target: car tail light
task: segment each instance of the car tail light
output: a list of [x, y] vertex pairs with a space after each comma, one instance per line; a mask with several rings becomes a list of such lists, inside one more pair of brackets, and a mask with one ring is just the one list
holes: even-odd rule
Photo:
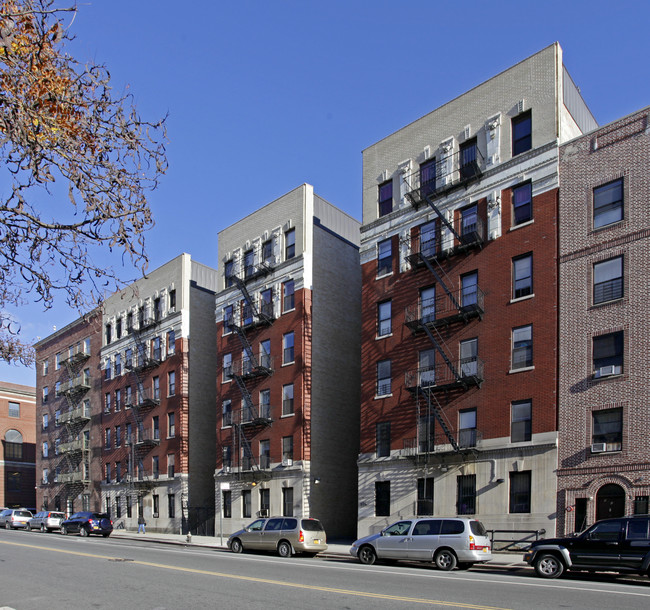
[[471, 534], [469, 537], [469, 550], [476, 551], [481, 551], [486, 548], [489, 550], [489, 545], [478, 545], [475, 543], [475, 539]]
[[305, 541], [304, 534], [304, 533], [301, 529], [300, 531], [298, 541], [302, 543], [303, 542]]

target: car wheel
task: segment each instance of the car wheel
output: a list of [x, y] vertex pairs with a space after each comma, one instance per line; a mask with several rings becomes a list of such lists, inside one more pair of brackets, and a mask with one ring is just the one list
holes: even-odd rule
[[280, 556], [285, 558], [290, 557], [292, 552], [291, 549], [291, 545], [286, 541], [281, 541], [278, 545], [277, 551], [279, 555]]
[[25, 527], [26, 531], [31, 531], [31, 529], [32, 529], [30, 524], [28, 522]]
[[361, 563], [367, 565], [372, 565], [376, 562], [377, 558], [376, 552], [373, 547], [366, 545], [361, 547], [358, 553], [358, 558]]
[[444, 549], [437, 552], [434, 558], [435, 563], [437, 568], [444, 571], [450, 571], [455, 568], [457, 563], [457, 559], [455, 555], [451, 550]]
[[102, 536], [105, 537], [109, 537], [110, 533], [103, 533]]
[[44, 533], [47, 531], [50, 531], [44, 526], [46, 525], [42, 523], [40, 527], [40, 531]]
[[67, 536], [67, 530], [66, 526], [61, 526], [60, 531], [61, 534], [65, 536], [66, 534]]
[[81, 526], [79, 530], [79, 532], [80, 536], [84, 537], [88, 537], [89, 533], [87, 528], [83, 526]]
[[10, 530], [11, 528], [11, 526], [9, 522], [7, 520], [5, 523], [5, 529]]
[[243, 546], [240, 540], [241, 539], [236, 538], [234, 539], [233, 539], [231, 543], [230, 548], [233, 553], [242, 553], [243, 551]]
[[538, 576], [546, 578], [557, 578], [564, 572], [564, 564], [556, 555], [550, 554], [542, 554], [535, 562], [535, 570]]

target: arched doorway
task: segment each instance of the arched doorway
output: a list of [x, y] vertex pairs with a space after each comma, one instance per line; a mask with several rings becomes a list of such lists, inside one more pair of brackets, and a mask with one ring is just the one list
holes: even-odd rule
[[616, 484], [606, 484], [598, 490], [596, 498], [596, 520], [620, 517], [624, 516], [625, 512], [625, 492], [623, 488]]

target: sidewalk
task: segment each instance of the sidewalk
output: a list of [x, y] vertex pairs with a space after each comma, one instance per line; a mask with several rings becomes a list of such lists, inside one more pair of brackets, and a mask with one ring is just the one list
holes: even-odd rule
[[[225, 534], [222, 541], [219, 536], [214, 537], [206, 536], [191, 536], [188, 540], [188, 536], [177, 534], [171, 534], [152, 532], [143, 535], [134, 531], [115, 529], [111, 535], [114, 538], [134, 540], [140, 540], [165, 544], [207, 547], [223, 551], [227, 550], [226, 542], [228, 538]], [[521, 553], [498, 552], [493, 554], [493, 558], [489, 563], [484, 565], [493, 566], [519, 568], [527, 567]], [[319, 554], [321, 556], [353, 558], [349, 552], [350, 544], [328, 543], [328, 550]]]

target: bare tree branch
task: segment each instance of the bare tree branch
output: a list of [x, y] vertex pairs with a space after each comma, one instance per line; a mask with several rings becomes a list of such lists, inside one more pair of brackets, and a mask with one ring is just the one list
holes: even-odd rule
[[[148, 263], [143, 235], [154, 223], [147, 197], [167, 170], [165, 118], [154, 123], [139, 118], [131, 94], [115, 94], [110, 85], [110, 75], [104, 65], [82, 64], [65, 52], [65, 44], [72, 39], [65, 21], [75, 17], [77, 6], [56, 8], [53, 0], [0, 0], [0, 156], [6, 180], [0, 182], [0, 285], [0, 358], [10, 363], [29, 360], [29, 346], [19, 340], [20, 329], [6, 312], [6, 306], [17, 306], [28, 297], [50, 308], [59, 292], [68, 304], [79, 310], [97, 305], [108, 285], [123, 285], [113, 269], [96, 263], [91, 254], [102, 247], [122, 252], [122, 259], [144, 274]], [[44, 211], [41, 192], [49, 195], [56, 204], [56, 213]], [[65, 185], [67, 200], [61, 200], [61, 185]]]

